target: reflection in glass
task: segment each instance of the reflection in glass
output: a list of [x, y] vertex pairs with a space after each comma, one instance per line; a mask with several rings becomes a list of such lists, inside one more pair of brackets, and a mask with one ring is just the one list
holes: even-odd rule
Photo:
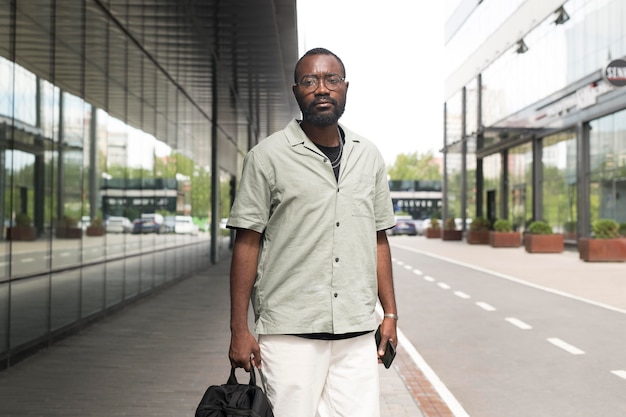
[[590, 141], [590, 174], [591, 185], [590, 202], [591, 220], [604, 219], [613, 219], [620, 223], [626, 223], [626, 111], [622, 111], [591, 122]]
[[543, 153], [542, 157], [543, 167], [543, 217], [553, 228], [553, 232], [564, 233], [574, 233], [576, 229], [577, 209], [577, 200], [576, 195], [577, 181], [576, 177], [577, 171], [577, 156], [575, 132], [565, 132], [560, 134], [549, 136], [543, 139]]
[[510, 149], [508, 153], [508, 166], [509, 202], [508, 206], [509, 210], [508, 217], [511, 221], [515, 230], [523, 231], [531, 219], [532, 213], [532, 144], [529, 143]]

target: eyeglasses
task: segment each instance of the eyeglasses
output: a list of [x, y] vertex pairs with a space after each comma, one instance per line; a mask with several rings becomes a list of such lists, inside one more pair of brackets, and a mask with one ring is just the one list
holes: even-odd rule
[[324, 84], [327, 89], [333, 91], [337, 89], [342, 85], [345, 80], [345, 78], [340, 77], [338, 74], [331, 73], [323, 75], [323, 78], [318, 77], [313, 75], [307, 75], [302, 78], [296, 85], [300, 85], [304, 90], [306, 92], [311, 92], [316, 90], [320, 85], [320, 80], [323, 79]]

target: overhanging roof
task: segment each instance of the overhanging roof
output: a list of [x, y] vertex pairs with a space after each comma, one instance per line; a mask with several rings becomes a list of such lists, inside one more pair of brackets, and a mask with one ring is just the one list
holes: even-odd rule
[[[210, 153], [210, 143], [186, 143], [185, 136], [207, 138], [207, 123], [198, 123], [198, 114], [211, 121], [217, 104], [218, 136], [232, 147], [244, 148], [247, 125], [251, 126], [253, 136], [260, 138], [282, 127], [299, 112], [290, 90], [294, 65], [298, 57], [296, 7], [295, 0], [72, 0], [40, 1], [16, 0], [16, 41], [14, 51], [0, 51], [39, 76], [107, 111], [112, 115], [155, 136], [176, 148], [201, 157]], [[0, 37], [9, 36], [6, 29], [0, 29]], [[172, 133], [174, 119], [180, 128]], [[3, 7], [0, 15], [12, 12]]]

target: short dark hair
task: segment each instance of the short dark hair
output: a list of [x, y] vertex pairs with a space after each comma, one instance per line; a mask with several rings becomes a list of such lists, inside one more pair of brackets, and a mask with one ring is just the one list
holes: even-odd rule
[[301, 62], [304, 58], [308, 56], [319, 55], [331, 55], [337, 60], [341, 67], [343, 72], [343, 77], [347, 76], [346, 75], [345, 66], [340, 58], [334, 53], [327, 49], [323, 48], [313, 48], [305, 53], [297, 62], [294, 69], [294, 81], [296, 84], [299, 80], [297, 78], [297, 72]]

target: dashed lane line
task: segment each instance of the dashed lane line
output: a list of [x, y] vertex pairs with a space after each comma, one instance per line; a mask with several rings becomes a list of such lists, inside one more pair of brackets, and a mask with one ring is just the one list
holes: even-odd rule
[[460, 298], [464, 299], [468, 299], [471, 298], [470, 295], [467, 294], [461, 291], [457, 291], [453, 293]]
[[523, 330], [528, 330], [532, 329], [532, 326], [516, 318], [510, 317], [508, 317], [504, 319], [506, 320], [506, 321]]
[[445, 283], [441, 282], [437, 284], [439, 287], [445, 290], [447, 290], [451, 288], [450, 285], [449, 285]]
[[476, 302], [476, 305], [486, 311], [495, 311], [496, 309], [496, 308], [485, 302]]
[[585, 352], [578, 348], [563, 341], [563, 340], [556, 338], [548, 338], [547, 341], [556, 346], [574, 355], [581, 355], [585, 354]]
[[611, 373], [625, 380], [626, 380], [626, 370], [612, 370]]
[[429, 282], [433, 282], [436, 280], [432, 277], [427, 275], [425, 277], [424, 275], [424, 280], [428, 281]]
[[419, 276], [423, 275], [423, 272], [422, 271], [417, 269], [413, 269], [413, 273], [417, 275], [421, 275]]

